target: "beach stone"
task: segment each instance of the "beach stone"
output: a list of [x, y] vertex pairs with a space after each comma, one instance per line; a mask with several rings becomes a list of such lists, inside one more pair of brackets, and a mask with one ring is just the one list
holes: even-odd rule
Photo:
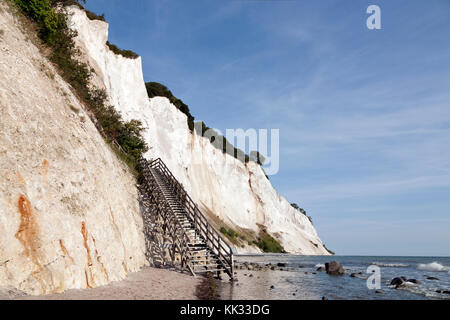
[[430, 277], [432, 276], [428, 277], [427, 276], [427, 280], [440, 280], [438, 278], [434, 277]]
[[269, 288], [271, 289], [274, 289], [275, 287], [273, 285]]
[[357, 277], [357, 274], [355, 273], [353, 273], [349, 276], [355, 278]]
[[450, 291], [446, 290], [436, 290], [437, 293], [446, 294], [450, 294]]
[[411, 283], [417, 284], [421, 284], [421, 282], [419, 280], [415, 279], [408, 279], [407, 281]]
[[273, 266], [269, 269], [274, 270], [275, 270], [275, 266], [274, 268]]
[[286, 267], [286, 263], [277, 263], [277, 266], [280, 267]]
[[380, 290], [376, 290], [375, 293], [378, 294], [384, 294], [384, 292]]
[[344, 269], [340, 263], [336, 261], [333, 261], [325, 263], [325, 267], [327, 274], [334, 275], [342, 275], [345, 273]]
[[323, 267], [319, 267], [315, 270], [321, 272], [325, 271], [327, 270]]
[[404, 280], [400, 277], [395, 277], [397, 278], [393, 278], [390, 283], [391, 286], [399, 286], [403, 284]]

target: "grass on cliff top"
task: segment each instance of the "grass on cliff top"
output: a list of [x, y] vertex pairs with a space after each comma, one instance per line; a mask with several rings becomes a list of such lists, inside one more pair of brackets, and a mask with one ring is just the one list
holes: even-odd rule
[[89, 111], [95, 118], [95, 123], [100, 133], [113, 145], [114, 150], [118, 149], [123, 153], [120, 157], [130, 168], [134, 173], [138, 158], [149, 149], [142, 136], [143, 126], [139, 121], [133, 120], [128, 122], [123, 120], [119, 112], [112, 106], [108, 104], [106, 91], [91, 86], [92, 71], [87, 64], [79, 61], [81, 53], [75, 44], [74, 38], [78, 34], [68, 27], [68, 15], [63, 11], [55, 11], [55, 5], [71, 5], [85, 1], [61, 0], [11, 0], [30, 21], [35, 24], [39, 37], [50, 50], [49, 59], [58, 67], [58, 71], [65, 81], [71, 85], [79, 99], [84, 103]]
[[112, 44], [108, 41], [107, 40], [106, 44], [112, 52], [113, 52], [118, 55], [120, 55], [126, 58], [135, 59], [136, 59], [140, 56], [138, 54], [130, 50], [125, 50], [121, 49], [117, 46], [113, 44]]
[[108, 41], [106, 41], [106, 44], [110, 50], [116, 54], [120, 55], [123, 57], [130, 59], [135, 59], [139, 58], [139, 55], [137, 53], [130, 50], [123, 50], [114, 44], [113, 44]]
[[[84, 11], [85, 11], [87, 17], [91, 20], [97, 20], [101, 21], [106, 22], [106, 19], [104, 14], [99, 15], [85, 8], [80, 2], [84, 3], [87, 1], [83, 0], [78, 2], [79, 1], [71, 0], [66, 0], [68, 6], [69, 5], [75, 5], [80, 9]], [[120, 48], [116, 45], [113, 44], [108, 41], [107, 40], [106, 44], [112, 52], [113, 52], [118, 55], [120, 55], [126, 58], [135, 59], [139, 57], [139, 55], [131, 50], [125, 50]]]
[[91, 20], [99, 20], [105, 22], [106, 22], [106, 20], [104, 14], [98, 15], [95, 13], [84, 8], [82, 9], [85, 10], [87, 17]]
[[157, 82], [146, 82], [146, 87], [149, 99], [157, 96], [164, 97], [168, 98], [170, 102], [174, 105], [183, 113], [187, 116], [188, 125], [191, 131], [194, 129], [194, 118], [190, 112], [189, 107], [181, 100], [175, 97], [169, 89], [164, 85]]

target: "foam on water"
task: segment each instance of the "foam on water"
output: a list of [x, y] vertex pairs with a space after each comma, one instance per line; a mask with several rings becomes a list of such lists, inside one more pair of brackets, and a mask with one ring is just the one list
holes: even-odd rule
[[[418, 266], [418, 270], [429, 271], [434, 272], [438, 272], [447, 271], [448, 269], [448, 268], [437, 262], [431, 262], [433, 263], [423, 264], [419, 264]], [[449, 272], [450, 274], [450, 271]]]
[[381, 267], [393, 267], [406, 268], [410, 266], [409, 264], [395, 263], [388, 263], [376, 262], [372, 262], [372, 264]]

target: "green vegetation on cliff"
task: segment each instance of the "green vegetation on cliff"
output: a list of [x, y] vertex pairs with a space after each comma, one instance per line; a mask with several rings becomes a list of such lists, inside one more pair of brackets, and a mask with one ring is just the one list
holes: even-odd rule
[[118, 55], [120, 55], [126, 58], [135, 59], [139, 57], [140, 56], [136, 53], [130, 50], [125, 50], [121, 49], [117, 46], [113, 44], [112, 44], [108, 41], [107, 40], [106, 44], [112, 52], [113, 52]]
[[258, 239], [258, 241], [253, 241], [253, 243], [259, 247], [263, 252], [268, 253], [286, 253], [286, 252], [280, 243], [274, 238], [269, 234], [268, 234], [266, 230], [262, 230]]
[[[232, 156], [238, 159], [243, 159], [245, 163], [249, 162], [251, 158], [243, 151], [233, 146], [224, 136], [219, 134], [203, 122], [199, 122], [201, 130], [196, 128], [197, 127], [194, 122], [195, 118], [190, 112], [189, 108], [182, 100], [175, 97], [167, 87], [157, 82], [147, 82], [146, 85], [148, 95], [150, 99], [157, 96], [165, 97], [183, 113], [187, 116], [187, 121], [189, 129], [192, 131], [196, 130], [198, 134], [204, 136], [207, 130], [211, 136], [210, 141], [215, 147], [221, 149], [223, 153], [227, 153]], [[264, 158], [255, 151], [254, 152], [258, 155], [255, 162], [262, 164], [259, 160]]]
[[194, 118], [190, 112], [189, 107], [181, 100], [175, 97], [169, 89], [164, 85], [157, 82], [147, 82], [146, 87], [149, 99], [157, 96], [164, 97], [168, 98], [170, 102], [174, 105], [183, 113], [187, 116], [188, 125], [191, 131], [194, 129]]
[[80, 51], [76, 46], [74, 39], [77, 33], [68, 27], [68, 17], [64, 10], [55, 10], [56, 5], [68, 5], [84, 3], [84, 1], [65, 0], [61, 1], [53, 0], [12, 0], [27, 18], [36, 24], [39, 37], [50, 50], [49, 59], [58, 66], [59, 73], [74, 89], [79, 99], [83, 101], [89, 111], [95, 116], [96, 124], [99, 130], [112, 145], [114, 149], [119, 149], [124, 153], [119, 156], [134, 170], [137, 160], [148, 148], [141, 134], [143, 130], [142, 124], [135, 120], [125, 122], [113, 106], [108, 104], [106, 92], [91, 86], [92, 71], [87, 64], [79, 61]]

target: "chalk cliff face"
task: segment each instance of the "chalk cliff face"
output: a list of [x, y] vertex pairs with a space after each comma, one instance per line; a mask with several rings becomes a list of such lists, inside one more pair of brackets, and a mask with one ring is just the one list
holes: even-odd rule
[[[232, 227], [241, 233], [258, 235], [262, 228], [279, 240], [287, 252], [309, 255], [324, 255], [328, 254], [309, 219], [290, 206], [288, 202], [275, 191], [260, 166], [252, 162], [245, 164], [213, 147], [208, 140], [190, 131], [187, 125], [186, 116], [182, 113], [165, 98], [159, 97], [148, 99], [142, 72], [141, 59], [130, 59], [114, 54], [106, 45], [108, 34], [108, 23], [96, 20], [89, 20], [84, 12], [75, 7], [71, 7], [71, 27], [78, 31], [77, 43], [83, 50], [88, 61], [96, 72], [95, 82], [106, 90], [112, 103], [122, 114], [126, 120], [140, 119], [146, 128], [145, 137], [150, 149], [146, 155], [148, 159], [161, 158], [184, 186], [193, 199], [216, 226], [225, 225]], [[259, 252], [258, 247], [245, 245], [236, 249], [241, 253]]]
[[99, 286], [126, 277], [128, 272], [137, 271], [145, 264], [145, 246], [134, 178], [107, 145], [66, 83], [59, 77], [54, 68], [31, 41], [32, 35], [22, 28], [17, 18], [4, 3], [0, 3], [0, 215], [0, 287], [17, 288], [31, 294], [41, 294], [59, 292], [69, 288], [83, 288]]

